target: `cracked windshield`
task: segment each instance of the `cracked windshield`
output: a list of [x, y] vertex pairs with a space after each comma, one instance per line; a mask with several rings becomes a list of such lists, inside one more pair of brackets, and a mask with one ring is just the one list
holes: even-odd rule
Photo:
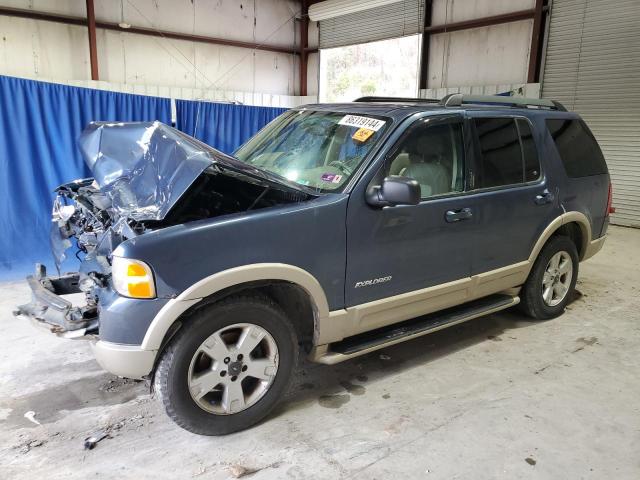
[[299, 184], [321, 192], [340, 191], [387, 128], [390, 122], [383, 117], [364, 116], [331, 112], [302, 110], [287, 112], [276, 119], [235, 152], [235, 156], [243, 162], [279, 175]]

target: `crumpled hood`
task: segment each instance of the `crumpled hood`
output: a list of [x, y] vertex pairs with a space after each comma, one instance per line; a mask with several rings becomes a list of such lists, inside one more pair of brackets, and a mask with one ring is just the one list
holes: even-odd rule
[[126, 123], [104, 122], [91, 122], [81, 135], [78, 142], [83, 156], [102, 192], [110, 196], [113, 210], [120, 215], [136, 220], [162, 220], [179, 199], [204, 170], [214, 164], [221, 164], [252, 176], [262, 176], [259, 171], [183, 133], [160, 122], [136, 122]]

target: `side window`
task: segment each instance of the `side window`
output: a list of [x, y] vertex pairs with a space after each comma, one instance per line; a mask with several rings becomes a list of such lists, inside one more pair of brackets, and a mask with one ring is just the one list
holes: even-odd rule
[[521, 141], [524, 166], [524, 182], [536, 181], [540, 176], [540, 166], [538, 154], [529, 122], [523, 119], [517, 119], [517, 123]]
[[500, 118], [474, 118], [480, 152], [475, 177], [475, 188], [479, 189], [519, 184], [537, 180], [541, 173], [538, 154], [530, 125], [526, 119]]
[[464, 148], [461, 122], [430, 125], [420, 120], [410, 127], [408, 132], [396, 147], [386, 166], [388, 175], [399, 175], [414, 178], [421, 185], [421, 198], [425, 199], [433, 196], [464, 191]]
[[581, 177], [608, 173], [607, 167], [601, 150], [592, 134], [583, 122], [575, 119], [546, 119], [547, 127], [554, 141], [568, 176], [573, 177]]
[[521, 183], [523, 179], [522, 153], [516, 125], [513, 118], [475, 118], [475, 125], [480, 147], [480, 157], [476, 172], [475, 188], [487, 188]]

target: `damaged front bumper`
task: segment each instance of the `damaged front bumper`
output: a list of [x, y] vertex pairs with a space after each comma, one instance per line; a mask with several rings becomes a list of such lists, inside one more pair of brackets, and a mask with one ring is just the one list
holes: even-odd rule
[[71, 273], [56, 277], [48, 277], [44, 266], [37, 264], [35, 274], [27, 277], [27, 281], [32, 293], [32, 299], [30, 303], [18, 306], [14, 314], [27, 317], [35, 324], [46, 329], [50, 332], [65, 338], [84, 338], [89, 339], [94, 338], [98, 331], [98, 323], [97, 305], [91, 301], [82, 306], [76, 306], [64, 296], [82, 293], [79, 287], [79, 273]]
[[81, 273], [70, 273], [59, 276], [47, 276], [45, 267], [37, 264], [35, 274], [27, 277], [27, 282], [31, 289], [32, 298], [30, 303], [18, 306], [13, 315], [27, 317], [34, 325], [63, 338], [90, 340], [92, 349], [98, 363], [106, 370], [118, 376], [137, 379], [146, 378], [152, 371], [158, 350], [145, 350], [140, 345], [148, 326], [167, 300], [163, 299], [141, 300], [122, 297], [109, 288], [100, 289], [98, 301], [94, 303], [90, 300], [92, 296], [84, 294], [88, 301], [82, 306], [75, 305], [68, 296], [82, 293], [79, 286]]

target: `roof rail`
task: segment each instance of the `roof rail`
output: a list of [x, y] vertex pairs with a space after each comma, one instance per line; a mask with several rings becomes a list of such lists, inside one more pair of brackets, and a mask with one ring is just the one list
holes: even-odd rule
[[393, 103], [400, 103], [404, 102], [417, 103], [440, 103], [440, 100], [436, 99], [426, 98], [393, 97], [374, 96], [366, 96], [355, 99], [354, 102], [370, 102]]
[[561, 111], [566, 111], [566, 108], [559, 102], [547, 99], [531, 98], [495, 95], [468, 95], [459, 93], [455, 93], [442, 97], [441, 104], [447, 107], [454, 107], [466, 104], [474, 104], [497, 105], [524, 108], [542, 108]]

